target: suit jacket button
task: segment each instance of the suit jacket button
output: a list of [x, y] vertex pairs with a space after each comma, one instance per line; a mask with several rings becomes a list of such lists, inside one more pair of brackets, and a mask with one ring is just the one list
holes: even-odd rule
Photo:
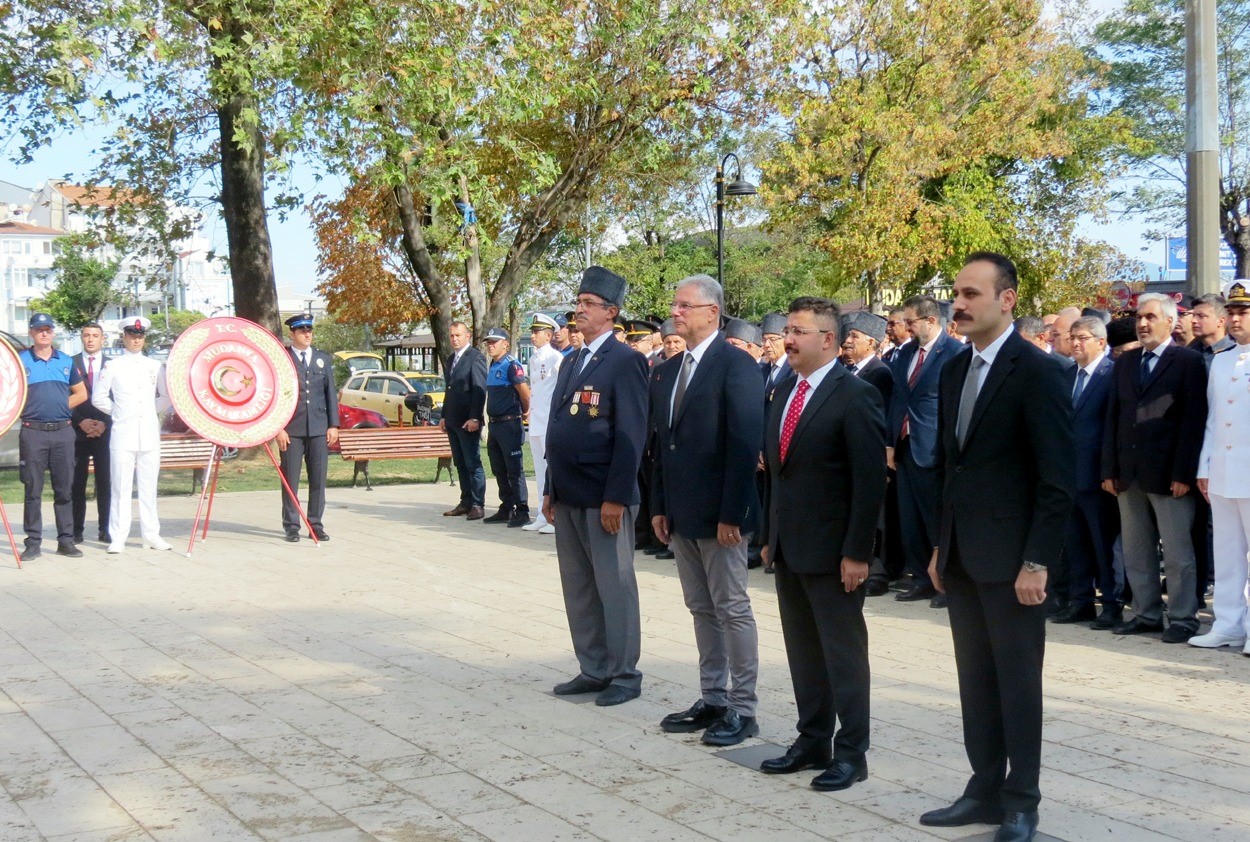
[[670, 451], [674, 451], [675, 449], [675, 444], [670, 444]]
[[961, 473], [963, 469], [962, 466], [957, 466], [955, 470], [957, 474], [958, 473]]

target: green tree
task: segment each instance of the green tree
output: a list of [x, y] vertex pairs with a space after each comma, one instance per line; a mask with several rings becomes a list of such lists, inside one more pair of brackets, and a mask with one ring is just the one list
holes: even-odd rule
[[77, 331], [87, 324], [97, 321], [107, 306], [117, 301], [118, 294], [114, 285], [120, 264], [120, 260], [103, 258], [92, 253], [99, 250], [97, 241], [83, 235], [71, 235], [55, 240], [60, 251], [51, 264], [57, 278], [56, 286], [44, 297], [31, 303], [32, 309], [48, 313], [60, 325], [70, 331]]
[[185, 330], [194, 324], [207, 318], [203, 313], [196, 311], [169, 309], [164, 315], [152, 317], [152, 329], [148, 332], [147, 345], [150, 348], [174, 342]]
[[[1104, 108], [1130, 119], [1138, 142], [1131, 151], [1133, 184], [1122, 197], [1124, 212], [1141, 215], [1171, 231], [1183, 225], [1185, 217], [1185, 68], [1184, 3], [1179, 0], [1126, 0], [1122, 8], [1108, 16], [1095, 30], [1094, 50], [1109, 62]], [[1220, 150], [1220, 208], [1222, 237], [1236, 255], [1236, 276], [1245, 278], [1250, 268], [1250, 125], [1250, 0], [1222, 0], [1217, 17]]]

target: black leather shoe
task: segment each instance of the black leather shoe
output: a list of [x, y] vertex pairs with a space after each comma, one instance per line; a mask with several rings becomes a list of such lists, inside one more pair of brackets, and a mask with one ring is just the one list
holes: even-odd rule
[[67, 557], [74, 558], [79, 558], [83, 556], [82, 551], [77, 548], [72, 542], [59, 543], [55, 554]]
[[859, 764], [855, 764], [848, 761], [835, 761], [823, 772], [811, 781], [811, 787], [819, 791], [839, 791], [847, 789], [856, 783], [864, 781], [868, 778], [868, 771], [866, 759]]
[[671, 549], [665, 548], [656, 552], [654, 556], [657, 559], [670, 560], [675, 558], [675, 554]]
[[951, 805], [924, 813], [919, 820], [921, 825], [941, 827], [955, 827], [973, 824], [1000, 824], [1005, 816], [1001, 808], [966, 796], [962, 796]]
[[620, 685], [610, 684], [598, 694], [595, 700], [596, 706], [615, 706], [639, 697], [641, 689], [624, 687]]
[[323, 528], [317, 527], [313, 527], [313, 533], [319, 542], [329, 541], [330, 538]]
[[79, 544], [83, 543], [85, 539], [83, 533], [79, 532], [74, 534], [72, 540], [74, 544]]
[[948, 598], [946, 594], [942, 593], [936, 593], [930, 600], [930, 607], [936, 609], [944, 609], [948, 607]]
[[662, 730], [669, 733], [689, 733], [706, 729], [724, 716], [729, 708], [722, 706], [710, 705], [700, 698], [693, 706], [687, 710], [667, 715], [661, 721]]
[[523, 509], [518, 507], [513, 513], [507, 523], [508, 528], [517, 528], [526, 526], [533, 522], [530, 516], [528, 509]]
[[1070, 603], [1065, 599], [1051, 598], [1045, 604], [1047, 617], [1056, 615], [1065, 611], [1070, 607]]
[[298, 530], [286, 530], [284, 536], [284, 540], [292, 543], [297, 542], [301, 539]]
[[1197, 634], [1197, 630], [1184, 625], [1174, 623], [1168, 626], [1162, 635], [1161, 640], [1165, 643], [1186, 643]]
[[866, 597], [872, 597], [883, 596], [889, 592], [889, 584], [887, 578], [880, 576], [869, 576], [864, 585]]
[[27, 561], [39, 558], [42, 554], [40, 546], [27, 546], [21, 554], [21, 561]]
[[649, 546], [645, 546], [642, 551], [647, 555], [655, 555], [663, 549], [663, 547]]
[[896, 601], [905, 602], [928, 600], [932, 599], [937, 593], [935, 588], [931, 582], [916, 582], [907, 590], [896, 595], [895, 597]]
[[557, 695], [574, 695], [601, 691], [609, 686], [609, 682], [592, 680], [582, 675], [579, 675], [569, 681], [556, 685], [553, 689], [553, 693]]
[[789, 774], [809, 769], [827, 767], [831, 761], [832, 755], [831, 748], [827, 746], [801, 749], [793, 744], [783, 756], [764, 760], [760, 766], [760, 771], [769, 774]]
[[758, 736], [759, 728], [756, 718], [742, 716], [732, 709], [728, 709], [719, 720], [708, 727], [700, 739], [703, 744], [717, 746], [729, 746], [736, 745], [751, 737]]
[[1110, 608], [1104, 607], [1091, 625], [1091, 629], [1104, 631], [1110, 630], [1123, 623], [1123, 612], [1122, 608]]
[[1123, 622], [1112, 629], [1112, 633], [1116, 635], [1133, 635], [1137, 634], [1163, 632], [1163, 625], [1161, 621], [1153, 622], [1149, 622], [1135, 617], [1134, 619]]
[[100, 531], [98, 534], [98, 541], [108, 544], [112, 544], [112, 540], [110, 534], [106, 531]]
[[1034, 839], [1039, 820], [1038, 813], [1034, 812], [1011, 812], [1006, 814], [994, 838], [994, 842], [1030, 842]]
[[1048, 617], [1049, 622], [1057, 624], [1069, 624], [1094, 621], [1098, 618], [1093, 604], [1076, 605], [1070, 603], [1067, 608]]
[[470, 521], [475, 520], [480, 520], [484, 518], [484, 511], [482, 507], [478, 506], [471, 507], [466, 515], [466, 520]]
[[498, 523], [507, 523], [511, 518], [513, 514], [513, 509], [509, 508], [500, 508], [495, 514], [488, 517], [483, 517], [483, 523], [487, 523], [491, 524]]

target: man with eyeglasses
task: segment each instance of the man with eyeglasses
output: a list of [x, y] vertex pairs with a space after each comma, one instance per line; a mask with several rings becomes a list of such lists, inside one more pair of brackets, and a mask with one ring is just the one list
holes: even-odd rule
[[887, 458], [889, 466], [897, 471], [899, 518], [906, 572], [911, 578], [910, 588], [896, 595], [898, 601], [929, 600], [934, 607], [945, 605], [945, 598], [938, 595], [927, 573], [932, 548], [937, 545], [936, 509], [938, 494], [936, 469], [937, 447], [938, 386], [941, 369], [966, 348], [947, 334], [939, 303], [932, 296], [918, 295], [904, 301], [904, 318], [916, 340], [903, 348], [892, 364], [894, 379], [887, 430]]
[[[1100, 318], [1086, 317], [1073, 322], [1068, 339], [1075, 365], [1065, 370], [1073, 406], [1073, 422], [1076, 462], [1076, 493], [1073, 513], [1067, 524], [1065, 541], [1058, 568], [1050, 578], [1051, 594], [1068, 604], [1048, 618], [1050, 622], [1061, 624], [1092, 622], [1094, 630], [1109, 630], [1122, 622], [1123, 567], [1114, 557], [1113, 546], [1119, 531], [1119, 517], [1114, 498], [1101, 488], [1101, 457], [1107, 407], [1109, 403], [1114, 363], [1105, 355], [1106, 327]], [[1100, 594], [1101, 612], [1095, 610], [1095, 586]]]
[[644, 357], [611, 336], [628, 288], [625, 278], [595, 265], [583, 271], [575, 304], [575, 323], [582, 336], [582, 348], [562, 363], [552, 400], [547, 432], [548, 468], [543, 487], [543, 513], [555, 525], [557, 557], [570, 632], [580, 674], [554, 687], [555, 695], [596, 694], [596, 705], [615, 706], [640, 696], [642, 674], [636, 669], [641, 647], [641, 625], [637, 586], [633, 563], [633, 529], [640, 500], [637, 478], [646, 434], [648, 368]]
[[[325, 504], [325, 491], [330, 447], [337, 443], [339, 422], [337, 397], [333, 377], [333, 358], [325, 352], [312, 347], [313, 315], [303, 312], [286, 320], [291, 339], [289, 352], [295, 364], [299, 393], [295, 412], [288, 424], [277, 436], [281, 468], [293, 495], [298, 495], [301, 470], [307, 467], [309, 491], [305, 514], [318, 542], [330, 540], [322, 521]], [[282, 522], [286, 542], [299, 542], [301, 524], [295, 501], [289, 494], [282, 493]]]
[[907, 324], [904, 310], [901, 306], [890, 309], [887, 318], [887, 338], [892, 346], [883, 353], [882, 360], [891, 365], [904, 346], [914, 340]]

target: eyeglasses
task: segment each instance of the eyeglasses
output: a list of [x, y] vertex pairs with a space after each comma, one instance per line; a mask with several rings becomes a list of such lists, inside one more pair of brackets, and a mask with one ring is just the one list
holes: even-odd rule
[[783, 336], [804, 336], [812, 334], [822, 334], [834, 332], [832, 330], [787, 326], [782, 329]]
[[1072, 342], [1082, 343], [1094, 340], [1094, 336], [1087, 334], [1076, 335], [1074, 334], [1069, 337]]
[[670, 305], [670, 311], [675, 311], [679, 313], [685, 313], [693, 309], [718, 306], [714, 303], [693, 304], [681, 302], [672, 302]]
[[930, 317], [920, 317], [915, 319], [905, 319], [903, 320], [909, 328], [918, 323], [927, 322]]
[[592, 306], [597, 306], [605, 308], [616, 306], [597, 299], [583, 298], [579, 298], [571, 301], [571, 306], [575, 308], [579, 306], [587, 307]]

